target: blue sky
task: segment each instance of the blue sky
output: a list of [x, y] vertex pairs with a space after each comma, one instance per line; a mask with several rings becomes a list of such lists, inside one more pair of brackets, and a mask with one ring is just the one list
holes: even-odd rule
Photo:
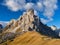
[[32, 8], [36, 11], [34, 11], [36, 15], [38, 15], [43, 23], [49, 25], [47, 26], [56, 25], [59, 29], [60, 27], [60, 0], [0, 0], [0, 22], [7, 22], [11, 20], [12, 19], [18, 19], [20, 16], [21, 14], [22, 16], [23, 12], [31, 8]]

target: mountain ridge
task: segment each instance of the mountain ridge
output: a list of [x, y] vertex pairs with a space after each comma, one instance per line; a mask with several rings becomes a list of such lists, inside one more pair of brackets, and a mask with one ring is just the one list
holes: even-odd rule
[[[43, 35], [48, 37], [49, 39], [49, 37], [54, 38], [59, 38], [59, 36], [54, 32], [56, 31], [54, 31], [49, 27], [48, 26], [43, 24], [40, 19], [37, 15], [34, 15], [34, 11], [35, 10], [31, 9], [29, 10], [24, 14], [17, 19], [18, 20], [12, 19], [3, 30], [1, 36], [0, 34], [1, 38], [0, 39], [3, 41], [0, 41], [0, 43], [3, 43], [7, 41], [8, 40], [13, 40], [14, 42], [14, 39], [18, 36], [19, 38], [20, 35], [24, 35], [25, 33], [30, 31], [31, 33], [33, 31], [35, 35], [35, 33], [39, 33], [38, 36], [40, 33], [41, 37]], [[30, 34], [29, 32], [28, 34]]]
[[[22, 31], [26, 31], [31, 30], [29, 31], [34, 30], [41, 33], [41, 32], [47, 35], [48, 35], [52, 36], [53, 34], [53, 36], [56, 35], [54, 31], [49, 27], [48, 26], [43, 24], [40, 19], [37, 15], [34, 15], [34, 11], [35, 10], [31, 9], [29, 10], [24, 14], [21, 16], [19, 16], [21, 17], [17, 19], [19, 20], [14, 20], [14, 19], [10, 21], [10, 22], [6, 27], [4, 32], [7, 31], [5, 32], [9, 31], [7, 32], [13, 32], [13, 33], [17, 32], [17, 29], [20, 29]], [[9, 29], [6, 29], [7, 28]]]

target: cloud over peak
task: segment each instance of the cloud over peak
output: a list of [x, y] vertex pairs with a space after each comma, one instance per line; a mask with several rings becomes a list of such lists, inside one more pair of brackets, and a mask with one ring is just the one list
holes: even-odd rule
[[[48, 20], [50, 20], [51, 22], [51, 20], [54, 15], [55, 10], [58, 8], [57, 3], [59, 1], [55, 0], [34, 0], [36, 1], [31, 0], [27, 1], [29, 0], [5, 0], [4, 3], [4, 5], [8, 7], [8, 10], [9, 8], [12, 12], [13, 11], [25, 10], [33, 8], [35, 11], [34, 10], [35, 14], [39, 14], [38, 13], [37, 11], [42, 12], [43, 16], [46, 16], [44, 17], [48, 18]], [[48, 21], [47, 21], [47, 22], [48, 22]]]

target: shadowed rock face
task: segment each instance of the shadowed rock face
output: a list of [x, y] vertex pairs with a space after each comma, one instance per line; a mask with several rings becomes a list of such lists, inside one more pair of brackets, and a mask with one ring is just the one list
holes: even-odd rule
[[2, 24], [0, 24], [0, 33], [2, 33], [2, 30], [3, 28]]
[[1, 23], [0, 25], [0, 29], [4, 28], [3, 27]]

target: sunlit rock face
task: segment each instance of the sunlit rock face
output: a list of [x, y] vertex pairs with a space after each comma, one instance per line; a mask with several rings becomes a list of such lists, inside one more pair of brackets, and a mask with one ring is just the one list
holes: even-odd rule
[[27, 14], [22, 15], [18, 20], [18, 26], [19, 24], [21, 28], [24, 32], [24, 29], [26, 31], [31, 30], [35, 30], [39, 27], [39, 23], [40, 19], [35, 15], [34, 14], [34, 10], [29, 10], [25, 13]]
[[14, 19], [9, 22], [5, 29], [7, 31], [8, 30], [10, 32], [14, 32], [14, 34], [17, 30], [18, 29], [20, 28], [22, 31], [35, 30], [39, 27], [40, 20], [38, 16], [34, 15], [34, 10], [31, 9], [29, 10], [24, 14], [21, 16], [19, 16], [21, 17], [17, 19], [19, 20], [14, 20]]

